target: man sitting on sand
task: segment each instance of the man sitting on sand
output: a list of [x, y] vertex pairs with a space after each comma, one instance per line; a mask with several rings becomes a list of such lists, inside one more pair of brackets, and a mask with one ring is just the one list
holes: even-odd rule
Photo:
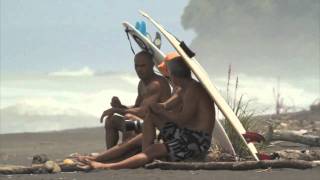
[[[148, 106], [153, 103], [163, 102], [169, 98], [171, 93], [170, 87], [167, 81], [164, 77], [155, 74], [153, 70], [154, 64], [152, 60], [152, 56], [146, 51], [142, 51], [135, 55], [134, 61], [136, 73], [140, 79], [138, 86], [138, 95], [136, 99], [135, 105], [131, 107], [127, 107], [122, 105], [118, 97], [113, 97], [111, 103], [111, 108], [103, 112], [100, 121], [102, 123], [104, 118], [107, 117], [105, 121], [106, 141], [107, 150], [108, 149], [114, 146], [118, 143], [119, 137], [118, 132], [121, 131], [123, 132], [123, 141], [127, 140], [130, 134], [129, 130], [137, 130], [135, 131], [130, 131], [134, 133], [139, 133], [139, 128], [134, 128], [135, 124], [142, 124], [142, 119], [144, 119], [147, 111]], [[137, 141], [142, 141], [142, 135], [140, 135]], [[123, 116], [115, 115], [115, 113], [122, 115]], [[133, 121], [139, 122], [135, 123]]]
[[[211, 135], [214, 127], [215, 117], [214, 103], [200, 83], [191, 78], [191, 71], [180, 57], [176, 57], [169, 62], [167, 62], [170, 78], [176, 89], [180, 89], [173, 95], [175, 100], [168, 99], [172, 101], [170, 107], [165, 103], [156, 103], [150, 106], [149, 110], [144, 122], [143, 129], [143, 151], [140, 153], [121, 161], [110, 163], [102, 163], [102, 156], [106, 158], [118, 153], [117, 151], [108, 151], [99, 158], [88, 159], [84, 162], [95, 169], [114, 169], [137, 168], [142, 166], [158, 158], [166, 157], [173, 161], [180, 161], [194, 157], [207, 151], [211, 144]], [[156, 137], [155, 128], [160, 129], [160, 136], [164, 143], [154, 143]]]

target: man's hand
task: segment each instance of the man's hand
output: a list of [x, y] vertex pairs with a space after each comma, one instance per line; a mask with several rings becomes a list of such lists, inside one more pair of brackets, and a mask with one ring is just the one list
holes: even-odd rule
[[180, 94], [181, 94], [182, 90], [183, 89], [179, 86], [175, 86], [173, 89], [173, 93]]
[[120, 99], [118, 97], [114, 96], [113, 98], [112, 96], [111, 104], [110, 102], [111, 107], [121, 108], [123, 105], [121, 103]]
[[151, 105], [150, 104], [150, 109], [153, 113], [161, 115], [164, 114], [165, 110], [165, 105], [162, 103], [156, 103]]
[[106, 110], [102, 113], [100, 120], [100, 123], [103, 123], [104, 116], [105, 118], [107, 115], [107, 118], [112, 116], [114, 113], [113, 108]]

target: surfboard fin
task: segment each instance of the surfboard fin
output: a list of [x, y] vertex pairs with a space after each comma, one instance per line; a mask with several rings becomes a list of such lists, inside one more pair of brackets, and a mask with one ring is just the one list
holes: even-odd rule
[[280, 159], [280, 155], [277, 153], [273, 153], [269, 154], [265, 153], [257, 153], [257, 155], [260, 161], [261, 160], [271, 160]]
[[257, 153], [257, 155], [260, 161], [261, 160], [272, 160], [272, 156], [268, 154], [264, 153]]
[[259, 143], [266, 140], [265, 139], [262, 135], [261, 135], [257, 133], [253, 132], [245, 132], [247, 133], [243, 134], [243, 137], [246, 139], [247, 143], [254, 142], [259, 142]]
[[162, 42], [161, 41], [161, 36], [159, 32], [156, 32], [155, 38], [154, 38], [153, 43], [159, 50], [161, 47]]

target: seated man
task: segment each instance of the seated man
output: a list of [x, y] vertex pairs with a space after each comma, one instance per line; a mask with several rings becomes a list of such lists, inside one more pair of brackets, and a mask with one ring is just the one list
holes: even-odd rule
[[[171, 102], [170, 105], [166, 104], [156, 103], [150, 106], [148, 114], [145, 119], [143, 127], [143, 151], [138, 154], [121, 161], [110, 163], [101, 163], [101, 159], [86, 160], [86, 163], [95, 169], [114, 169], [135, 168], [140, 167], [152, 161], [157, 158], [166, 157], [174, 161], [184, 160], [190, 158], [207, 151], [211, 144], [211, 135], [214, 127], [215, 117], [214, 103], [206, 91], [199, 82], [196, 81], [191, 78], [191, 72], [180, 57], [177, 57], [167, 63], [169, 71], [169, 76], [177, 90], [174, 98], [170, 98]], [[163, 143], [153, 143], [156, 137], [155, 128], [160, 129], [160, 135], [163, 140]], [[112, 152], [107, 152], [105, 157], [108, 155], [113, 156]]]
[[[103, 112], [100, 120], [102, 124], [104, 118], [107, 117], [105, 121], [106, 141], [107, 150], [108, 149], [114, 146], [118, 143], [119, 137], [118, 133], [122, 130], [124, 137], [123, 141], [125, 141], [130, 134], [127, 130], [135, 130], [134, 135], [139, 133], [139, 128], [134, 128], [135, 124], [124, 120], [129, 120], [136, 121], [138, 126], [145, 117], [147, 110], [148, 106], [153, 103], [163, 102], [169, 98], [171, 92], [170, 87], [167, 81], [164, 77], [157, 75], [153, 70], [154, 64], [152, 60], [152, 56], [144, 50], [135, 55], [134, 61], [136, 73], [140, 79], [138, 86], [138, 95], [136, 99], [135, 105], [131, 107], [127, 107], [122, 105], [118, 97], [113, 97], [111, 103], [111, 108]], [[116, 113], [123, 116], [113, 115]]]

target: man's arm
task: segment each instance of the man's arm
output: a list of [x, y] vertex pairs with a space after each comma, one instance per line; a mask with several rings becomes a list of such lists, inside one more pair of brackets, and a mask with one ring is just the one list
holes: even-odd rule
[[130, 106], [123, 105], [118, 97], [113, 97], [110, 104], [112, 108], [116, 108], [127, 109], [132, 108], [139, 107], [142, 101], [141, 90], [141, 85], [142, 87], [141, 82], [142, 84], [141, 80], [138, 85], [138, 95], [135, 101], [135, 104]]
[[[104, 111], [101, 116], [100, 118], [100, 122], [102, 123], [105, 117], [109, 117], [113, 115], [115, 113], [121, 114], [121, 115], [125, 116], [125, 114], [130, 113], [130, 109], [134, 109], [138, 107], [141, 103], [143, 99], [143, 98], [141, 95], [141, 80], [138, 85], [138, 95], [135, 102], [135, 105], [134, 105], [130, 107], [122, 105], [118, 97], [113, 97], [111, 103], [111, 108]], [[137, 116], [139, 115], [135, 114], [133, 114]]]
[[179, 125], [183, 125], [183, 124], [187, 123], [193, 119], [195, 114], [196, 114], [198, 105], [198, 100], [195, 96], [198, 87], [196, 86], [192, 86], [194, 87], [188, 87], [191, 89], [189, 89], [185, 92], [184, 97], [182, 100], [183, 105], [182, 106], [182, 110], [178, 112], [168, 111], [163, 108], [161, 110], [161, 107], [157, 106], [152, 106], [151, 111], [153, 111], [155, 113], [163, 116], [170, 121], [171, 121]]
[[114, 104], [113, 100], [111, 103], [111, 107], [114, 108], [128, 109], [138, 107], [141, 102], [141, 98], [142, 99], [140, 95], [138, 95], [135, 102], [135, 105], [128, 106], [121, 104], [120, 99], [118, 104]]
[[158, 103], [160, 104], [165, 108], [163, 109], [169, 110], [175, 108], [177, 105], [182, 103], [182, 99], [181, 94], [182, 89], [179, 87], [178, 87], [174, 89], [174, 93], [172, 95], [169, 99], [162, 103]]
[[[124, 115], [128, 113], [133, 114], [139, 117], [144, 117], [148, 109], [149, 105], [153, 104], [158, 102], [158, 100], [160, 97], [161, 93], [160, 84], [158, 81], [154, 81], [149, 84], [147, 88], [147, 92], [144, 96], [144, 98], [140, 97], [142, 99], [139, 107], [130, 108], [124, 109], [126, 108], [112, 108], [106, 111], [105, 112], [104, 114], [118, 113], [119, 114]], [[137, 101], [140, 101], [138, 95]]]
[[122, 104], [120, 100], [117, 96], [114, 96], [114, 98], [113, 96], [110, 104], [112, 108], [123, 108], [127, 109], [128, 107]]

